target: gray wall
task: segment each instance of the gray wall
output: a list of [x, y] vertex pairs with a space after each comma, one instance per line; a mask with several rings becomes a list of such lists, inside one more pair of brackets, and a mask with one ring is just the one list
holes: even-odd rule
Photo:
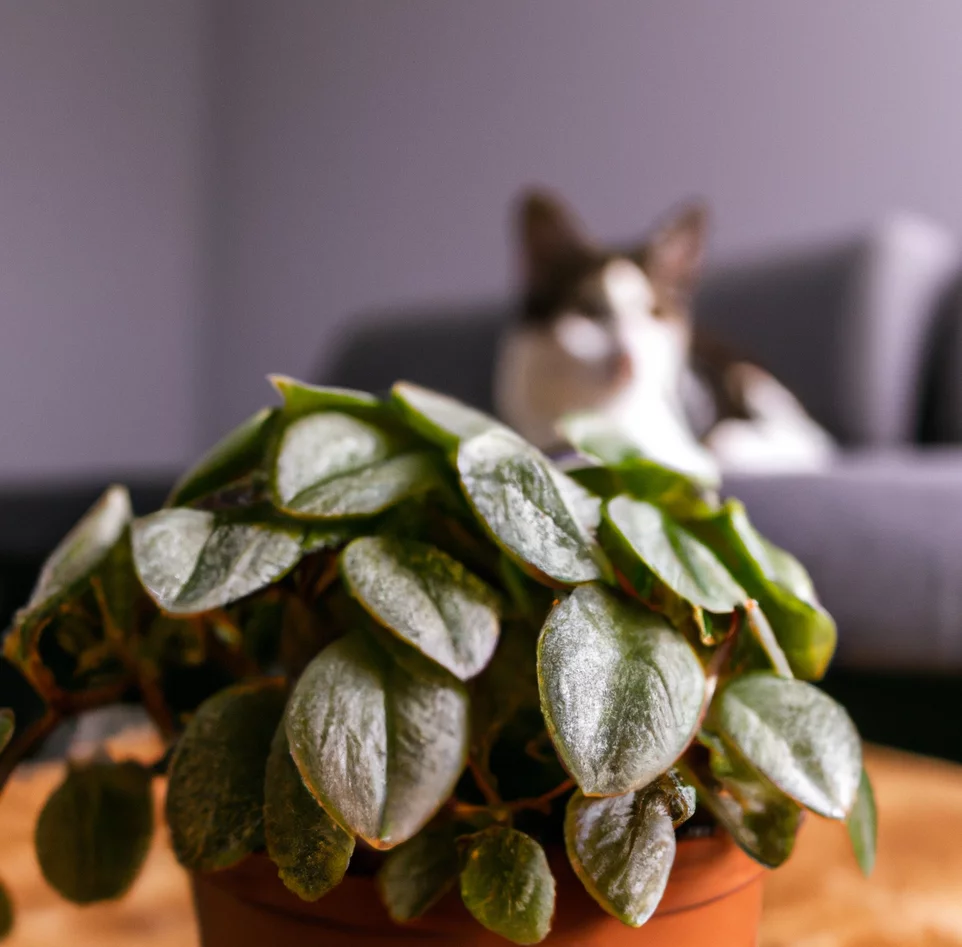
[[735, 256], [849, 229], [890, 210], [913, 209], [962, 229], [962, 5], [956, 0], [739, 0], [735, 3], [682, 0], [488, 0], [483, 2], [355, 0], [221, 0], [233, 12], [223, 38], [227, 99], [223, 204], [217, 230], [220, 249], [215, 428], [262, 403], [266, 370], [306, 373], [333, 344], [345, 319], [374, 307], [502, 292], [510, 284], [510, 254], [504, 238], [507, 202], [521, 184], [542, 180], [568, 194], [599, 233], [631, 235], [676, 198], [697, 192], [710, 198], [717, 213], [716, 255]]
[[0, 479], [17, 480], [180, 466], [196, 446], [197, 337], [206, 302], [206, 79], [207, 15], [203, 4], [189, 0], [0, 0], [0, 335]]

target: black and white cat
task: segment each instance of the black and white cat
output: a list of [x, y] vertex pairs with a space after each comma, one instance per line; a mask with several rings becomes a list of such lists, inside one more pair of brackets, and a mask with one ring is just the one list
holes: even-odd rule
[[691, 323], [691, 300], [703, 257], [707, 220], [703, 207], [689, 206], [657, 229], [642, 245], [624, 250], [599, 247], [587, 239], [574, 219], [554, 196], [534, 192], [521, 201], [519, 227], [524, 286], [520, 321], [504, 337], [496, 366], [495, 395], [497, 408], [505, 421], [542, 449], [551, 450], [563, 443], [557, 424], [565, 416], [588, 413], [601, 415], [651, 458], [694, 475], [711, 477], [721, 470], [781, 471], [821, 468], [832, 458], [833, 442], [787, 389], [761, 367], [732, 358], [700, 336]]

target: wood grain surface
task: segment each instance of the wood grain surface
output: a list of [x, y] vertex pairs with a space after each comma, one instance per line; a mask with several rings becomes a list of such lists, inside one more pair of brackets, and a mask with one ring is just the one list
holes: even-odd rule
[[[880, 853], [875, 875], [867, 881], [858, 873], [843, 826], [809, 817], [790, 864], [769, 876], [760, 947], [962, 947], [962, 767], [873, 747], [866, 762], [875, 783], [881, 821]], [[33, 826], [42, 803], [62, 775], [59, 765], [37, 766], [12, 781], [0, 799], [0, 874], [13, 894], [18, 911], [17, 924], [9, 947], [47, 947], [56, 943], [78, 947], [196, 947], [188, 884], [168, 849], [164, 829], [159, 830], [145, 870], [128, 896], [118, 902], [81, 908], [63, 903], [43, 882], [32, 849]], [[121, 755], [151, 757], [153, 750], [143, 738], [120, 747]]]

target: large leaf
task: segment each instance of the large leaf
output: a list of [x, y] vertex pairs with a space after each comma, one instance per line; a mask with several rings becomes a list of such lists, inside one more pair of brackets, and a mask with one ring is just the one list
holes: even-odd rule
[[336, 411], [373, 419], [380, 419], [386, 415], [385, 405], [372, 394], [363, 391], [338, 387], [311, 385], [283, 375], [269, 375], [269, 381], [282, 396], [284, 401], [284, 413], [286, 417], [291, 418], [322, 411]]
[[847, 824], [850, 839], [859, 865], [865, 876], [869, 876], [874, 869], [877, 847], [877, 813], [873, 790], [867, 774], [863, 768], [855, 803], [848, 817]]
[[185, 505], [224, 488], [248, 474], [264, 461], [278, 417], [278, 410], [265, 408], [253, 415], [231, 431], [206, 452], [192, 468], [178, 480], [168, 499], [167, 506]]
[[392, 389], [392, 400], [406, 421], [421, 435], [447, 449], [454, 449], [461, 440], [470, 438], [494, 428], [504, 427], [492, 417], [453, 398], [408, 382], [397, 382]]
[[811, 581], [797, 560], [765, 540], [753, 527], [740, 503], [730, 500], [718, 513], [690, 520], [685, 525], [711, 548], [743, 588], [757, 601], [768, 620], [796, 676], [805, 679], [819, 679], [824, 673], [834, 652], [836, 641], [836, 624], [815, 598]]
[[478, 833], [463, 837], [459, 841], [462, 868], [460, 882], [462, 900], [474, 917], [485, 927], [515, 943], [525, 945], [538, 943], [546, 938], [550, 931], [555, 901], [555, 884], [544, 851], [536, 841], [522, 832], [502, 826], [494, 826]]
[[605, 574], [603, 554], [572, 507], [572, 499], [559, 484], [561, 475], [541, 453], [508, 431], [492, 430], [461, 443], [458, 453], [458, 468], [464, 492], [478, 517], [498, 544], [525, 567], [562, 584], [577, 584], [601, 578]]
[[748, 766], [735, 750], [711, 734], [703, 733], [702, 738], [711, 749], [710, 772], [701, 773], [683, 767], [685, 778], [696, 787], [699, 804], [704, 805], [747, 854], [766, 867], [775, 869], [785, 862], [792, 853], [802, 817], [801, 808]]
[[283, 433], [274, 468], [275, 504], [285, 512], [299, 518], [332, 519], [374, 515], [405, 499], [433, 488], [437, 483], [437, 471], [430, 452], [407, 449], [404, 441], [382, 429], [355, 417], [339, 412], [322, 412], [307, 415], [293, 422]]
[[733, 680], [722, 689], [713, 706], [713, 718], [722, 735], [739, 751], [746, 761], [789, 797], [806, 807], [829, 818], [845, 819], [854, 804], [861, 773], [861, 746], [858, 733], [844, 709], [822, 691], [805, 682], [785, 679], [766, 672], [756, 672]]
[[284, 575], [298, 562], [302, 553], [299, 534], [286, 528], [265, 523], [225, 521], [211, 512], [180, 508], [162, 510], [134, 522], [132, 530], [132, 544], [136, 569], [145, 588], [157, 604], [166, 611], [177, 614], [193, 614], [224, 606], [272, 583]]
[[132, 513], [129, 494], [123, 486], [111, 486], [64, 538], [46, 561], [27, 605], [17, 616], [18, 623], [30, 620], [48, 611], [64, 599], [74, 594], [104, 562], [115, 545], [120, 542], [130, 522]]
[[639, 927], [651, 917], [662, 898], [674, 860], [676, 846], [670, 799], [663, 789], [655, 785], [636, 792], [605, 798], [587, 798], [578, 790], [568, 802], [565, 821], [565, 843], [570, 862], [590, 894], [608, 912], [630, 926]]
[[645, 588], [644, 574], [648, 572], [678, 596], [695, 606], [715, 613], [726, 614], [745, 602], [748, 596], [710, 550], [659, 508], [649, 503], [621, 495], [607, 503], [604, 519], [612, 532], [612, 538], [625, 554], [621, 557], [634, 565], [631, 576], [637, 588]]
[[684, 638], [661, 616], [596, 584], [577, 588], [549, 614], [538, 644], [538, 670], [543, 714], [560, 758], [586, 795], [616, 795], [643, 788], [674, 763], [694, 734], [705, 694], [706, 680], [696, 655]]
[[285, 722], [292, 754], [306, 784], [340, 825], [377, 848], [391, 848], [411, 838], [431, 819], [451, 793], [464, 767], [468, 743], [468, 700], [462, 686], [451, 677], [426, 665], [424, 673], [414, 675], [363, 632], [354, 632], [327, 647], [304, 671], [291, 698]]
[[38, 820], [35, 840], [38, 860], [47, 882], [68, 900], [81, 904], [119, 897], [133, 884], [147, 855], [153, 831], [153, 810], [150, 771], [137, 763], [96, 762], [71, 768], [65, 779], [49, 798]]
[[453, 825], [450, 820], [439, 817], [411, 839], [390, 853], [377, 875], [377, 885], [380, 896], [394, 922], [403, 923], [421, 916], [433, 906], [458, 881], [459, 865]]
[[263, 681], [224, 690], [201, 704], [178, 743], [171, 762], [166, 804], [166, 813], [173, 849], [180, 863], [190, 870], [209, 871], [230, 867], [263, 845], [265, 770], [271, 744], [284, 708], [284, 690], [277, 682]]
[[497, 644], [499, 629], [498, 601], [494, 592], [461, 564], [437, 548], [416, 541], [387, 536], [357, 539], [344, 550], [341, 558], [342, 570], [351, 592], [371, 615], [401, 638], [463, 681], [477, 675], [489, 661]]
[[265, 781], [264, 832], [268, 854], [278, 868], [279, 877], [288, 888], [305, 900], [312, 901], [321, 897], [340, 883], [344, 876], [354, 849], [354, 839], [329, 816], [305, 786], [290, 753], [285, 727], [282, 721], [275, 734], [267, 764]]
[[4, 884], [0, 883], [0, 940], [4, 939], [11, 933], [14, 923], [14, 915], [13, 906], [8, 892]]

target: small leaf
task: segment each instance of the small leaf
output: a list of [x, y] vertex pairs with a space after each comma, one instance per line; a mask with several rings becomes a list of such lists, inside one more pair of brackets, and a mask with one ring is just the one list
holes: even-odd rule
[[422, 543], [389, 536], [356, 539], [344, 551], [341, 558], [343, 574], [351, 592], [371, 615], [399, 637], [463, 681], [477, 675], [489, 661], [497, 644], [499, 629], [498, 601], [494, 592], [461, 564], [437, 548]]
[[687, 642], [663, 617], [596, 584], [577, 588], [549, 614], [538, 644], [538, 670], [543, 714], [560, 758], [586, 795], [616, 795], [640, 789], [671, 767], [695, 733], [707, 683], [697, 657]]
[[591, 896], [609, 913], [630, 926], [639, 927], [651, 917], [662, 898], [675, 857], [675, 835], [668, 797], [659, 787], [647, 787], [639, 791], [609, 798], [587, 798], [578, 790], [568, 802], [565, 821], [565, 839], [569, 860]]
[[606, 573], [606, 563], [603, 554], [571, 506], [572, 497], [559, 484], [561, 475], [542, 454], [511, 433], [503, 430], [492, 430], [462, 443], [458, 452], [458, 468], [463, 490], [477, 516], [499, 546], [523, 565], [562, 584], [576, 584], [600, 578]]
[[805, 679], [819, 679], [824, 673], [834, 653], [837, 635], [834, 621], [815, 599], [811, 581], [797, 560], [763, 539], [752, 526], [741, 503], [730, 500], [715, 514], [690, 520], [686, 524], [718, 557], [751, 598], [757, 600], [790, 664], [795, 676]]
[[81, 904], [119, 897], [133, 885], [146, 857], [153, 832], [153, 810], [150, 770], [134, 762], [114, 763], [96, 762], [70, 769], [65, 779], [47, 801], [37, 823], [35, 842], [40, 867], [48, 883], [68, 900]]
[[504, 428], [494, 418], [453, 398], [408, 382], [397, 382], [392, 389], [392, 400], [406, 421], [422, 436], [446, 449], [454, 449], [461, 440], [470, 438], [495, 428]]
[[223, 690], [200, 705], [179, 741], [171, 762], [165, 810], [173, 848], [179, 862], [189, 870], [210, 871], [230, 867], [263, 845], [265, 769], [271, 743], [284, 707], [284, 690], [274, 681], [263, 681]]
[[0, 941], [8, 937], [12, 930], [14, 925], [14, 914], [13, 905], [5, 885], [0, 882]]
[[305, 783], [338, 823], [376, 848], [389, 849], [413, 837], [431, 818], [451, 793], [464, 767], [468, 742], [468, 702], [464, 688], [452, 678], [426, 664], [423, 674], [414, 675], [363, 632], [356, 631], [326, 647], [305, 670], [291, 697], [285, 721], [292, 754]]
[[131, 520], [131, 506], [128, 492], [123, 486], [112, 486], [68, 533], [46, 561], [28, 603], [15, 619], [19, 623], [34, 619], [77, 591], [104, 561], [113, 548], [121, 539]]
[[423, 915], [449, 891], [458, 879], [459, 863], [453, 826], [449, 820], [440, 818], [427, 826], [411, 839], [391, 852], [378, 873], [377, 882], [378, 891], [392, 919], [398, 923], [405, 923]]
[[235, 428], [214, 445], [191, 469], [178, 480], [167, 501], [167, 506], [182, 506], [221, 490], [248, 474], [264, 461], [272, 434], [275, 429], [279, 411], [271, 409], [262, 409]]
[[13, 710], [9, 708], [2, 708], [0, 711], [0, 754], [5, 750], [13, 737], [15, 729], [15, 715]]
[[463, 902], [471, 913], [483, 926], [517, 944], [525, 945], [538, 943], [545, 939], [550, 931], [555, 902], [555, 883], [543, 849], [535, 840], [519, 831], [499, 825], [459, 839], [461, 863], [460, 889]]
[[861, 771], [861, 746], [857, 731], [843, 708], [820, 690], [802, 681], [784, 679], [765, 672], [756, 672], [735, 679], [725, 686], [716, 699], [712, 712], [720, 732], [750, 764], [784, 793], [802, 805], [828, 818], [845, 819], [854, 804]]
[[275, 733], [267, 764], [265, 782], [264, 828], [268, 855], [279, 869], [278, 874], [286, 887], [308, 902], [317, 900], [340, 883], [344, 876], [354, 849], [354, 839], [331, 818], [305, 786], [290, 753], [283, 720]]
[[374, 515], [405, 499], [434, 488], [438, 482], [437, 471], [430, 452], [407, 450], [407, 445], [395, 435], [357, 418], [339, 412], [323, 412], [305, 416], [293, 422], [285, 431], [280, 444], [274, 469], [275, 503], [281, 510], [297, 518], [332, 519]]
[[274, 582], [288, 572], [301, 558], [299, 534], [288, 529], [264, 523], [226, 521], [211, 512], [173, 507], [136, 520], [132, 529], [132, 546], [137, 573], [149, 594], [162, 609], [173, 614], [195, 614], [229, 604]]
[[386, 414], [384, 404], [373, 395], [363, 391], [345, 388], [311, 385], [283, 375], [271, 375], [267, 378], [284, 399], [284, 414], [290, 418], [323, 411], [335, 411], [378, 420]]
[[877, 847], [877, 813], [873, 790], [867, 774], [863, 768], [861, 775], [855, 803], [848, 817], [847, 824], [849, 836], [859, 865], [863, 873], [867, 878], [872, 872], [875, 864]]
[[[677, 595], [694, 606], [718, 614], [730, 613], [749, 598], [711, 551], [686, 530], [654, 505], [622, 495], [610, 501], [605, 509], [605, 522], [610, 527], [613, 543], [621, 548], [623, 556], [633, 566], [631, 573], [650, 573]], [[636, 588], [644, 588], [646, 583], [629, 574]]]

